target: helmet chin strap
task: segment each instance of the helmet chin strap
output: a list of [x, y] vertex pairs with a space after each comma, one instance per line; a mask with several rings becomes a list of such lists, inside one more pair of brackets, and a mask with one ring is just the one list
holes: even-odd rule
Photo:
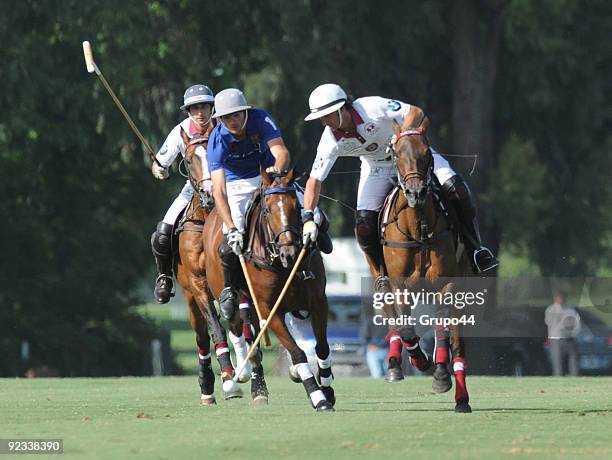
[[[245, 115], [245, 119], [240, 129], [241, 132], [245, 127], [248, 120], [248, 110], [244, 110]], [[219, 119], [222, 125], [229, 131], [228, 127], [227, 126], [223, 121], [224, 120]]]
[[[188, 116], [193, 123], [197, 126], [199, 127], [199, 123], [195, 120], [189, 111], [187, 111], [188, 115]], [[211, 120], [212, 118], [212, 112], [211, 110], [211, 114], [204, 124], [206, 127]]]

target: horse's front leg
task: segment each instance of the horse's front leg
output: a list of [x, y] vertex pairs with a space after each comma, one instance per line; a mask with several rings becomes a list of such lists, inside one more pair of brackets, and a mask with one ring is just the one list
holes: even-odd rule
[[455, 377], [455, 402], [456, 400], [455, 412], [464, 413], [468, 413], [472, 412], [469, 402], [469, 396], [466, 383], [466, 373], [467, 363], [465, 357], [465, 343], [460, 334], [460, 325], [451, 325], [450, 330], [453, 370]]
[[315, 352], [316, 350], [318, 369], [318, 379], [321, 389], [327, 400], [332, 406], [335, 405], [336, 398], [332, 386], [333, 381], [332, 364], [332, 357], [327, 338], [328, 305], [327, 298], [322, 291], [311, 297], [311, 322], [313, 331], [316, 341]]
[[[319, 412], [329, 412], [334, 410], [332, 405], [326, 398], [316, 380], [309, 364], [305, 353], [297, 344], [289, 332], [283, 318], [279, 313], [270, 319], [270, 327], [276, 335], [291, 357], [293, 369], [300, 378], [313, 407]], [[269, 312], [268, 306], [262, 306], [263, 312]]]
[[[258, 343], [258, 349], [252, 356], [250, 360], [253, 368], [251, 376], [251, 394], [254, 405], [263, 405], [268, 404], [269, 393], [264, 376], [263, 359], [263, 354]], [[254, 340], [253, 335], [249, 341], [247, 334], [247, 329], [249, 334], [258, 334], [260, 329], [258, 321], [253, 322], [254, 330], [251, 327], [251, 318], [257, 315], [252, 306], [247, 304], [250, 308], [243, 308], [241, 303], [240, 315], [243, 322], [243, 334], [250, 347]]]

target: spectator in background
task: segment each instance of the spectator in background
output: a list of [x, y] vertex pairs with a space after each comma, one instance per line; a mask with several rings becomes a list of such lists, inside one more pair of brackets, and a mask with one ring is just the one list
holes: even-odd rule
[[568, 365], [568, 375], [577, 376], [579, 372], [578, 365], [578, 352], [576, 338], [581, 328], [580, 316], [574, 307], [566, 304], [566, 293], [557, 288], [553, 293], [553, 303], [545, 310], [545, 322], [548, 329], [549, 346], [554, 377], [564, 375], [564, 364], [567, 359]]
[[373, 306], [367, 302], [362, 302], [361, 327], [361, 334], [365, 342], [365, 353], [367, 365], [369, 369], [371, 377], [376, 378], [383, 378], [388, 366], [387, 357], [389, 349], [389, 344], [386, 337], [388, 331], [386, 326], [373, 324]]

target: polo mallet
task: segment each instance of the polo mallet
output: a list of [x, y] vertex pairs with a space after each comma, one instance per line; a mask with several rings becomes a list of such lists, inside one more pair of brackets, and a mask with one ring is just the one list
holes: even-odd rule
[[300, 265], [302, 260], [306, 253], [306, 246], [301, 251], [291, 272], [275, 304], [271, 310], [269, 315], [255, 340], [251, 346], [245, 359], [235, 373], [233, 380], [236, 382], [238, 377], [243, 370], [247, 363], [254, 353], [260, 340], [265, 333], [270, 323], [281, 303]]
[[[239, 258], [240, 262], [248, 287], [251, 298], [255, 307], [259, 322], [260, 328], [261, 328], [263, 323], [266, 321], [262, 319], [261, 310], [260, 310], [248, 272], [244, 255], [240, 253]], [[269, 336], [266, 331], [264, 338], [264, 346], [269, 347], [271, 344]]]
[[95, 72], [99, 79], [110, 95], [117, 107], [123, 115], [131, 128], [136, 135], [143, 144], [152, 160], [157, 163], [161, 167], [163, 167], [156, 158], [154, 152], [138, 129], [129, 115], [113, 91], [93, 59], [93, 54], [91, 46], [87, 40], [82, 43], [87, 70], [90, 74]]

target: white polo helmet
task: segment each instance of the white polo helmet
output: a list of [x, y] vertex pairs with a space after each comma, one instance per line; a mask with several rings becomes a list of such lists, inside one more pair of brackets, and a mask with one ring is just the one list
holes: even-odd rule
[[215, 102], [215, 112], [212, 118], [216, 118], [252, 108], [252, 106], [248, 105], [247, 101], [243, 93], [239, 89], [231, 88], [223, 90], [217, 94], [214, 100]]
[[339, 85], [328, 83], [319, 86], [312, 91], [309, 98], [309, 105], [311, 113], [305, 117], [305, 121], [315, 120], [331, 113], [341, 108], [346, 102], [348, 98], [346, 93]]
[[187, 110], [189, 106], [201, 103], [207, 103], [214, 104], [214, 98], [212, 90], [207, 86], [202, 84], [198, 84], [188, 87], [184, 94], [184, 104], [179, 108], [182, 110]]

